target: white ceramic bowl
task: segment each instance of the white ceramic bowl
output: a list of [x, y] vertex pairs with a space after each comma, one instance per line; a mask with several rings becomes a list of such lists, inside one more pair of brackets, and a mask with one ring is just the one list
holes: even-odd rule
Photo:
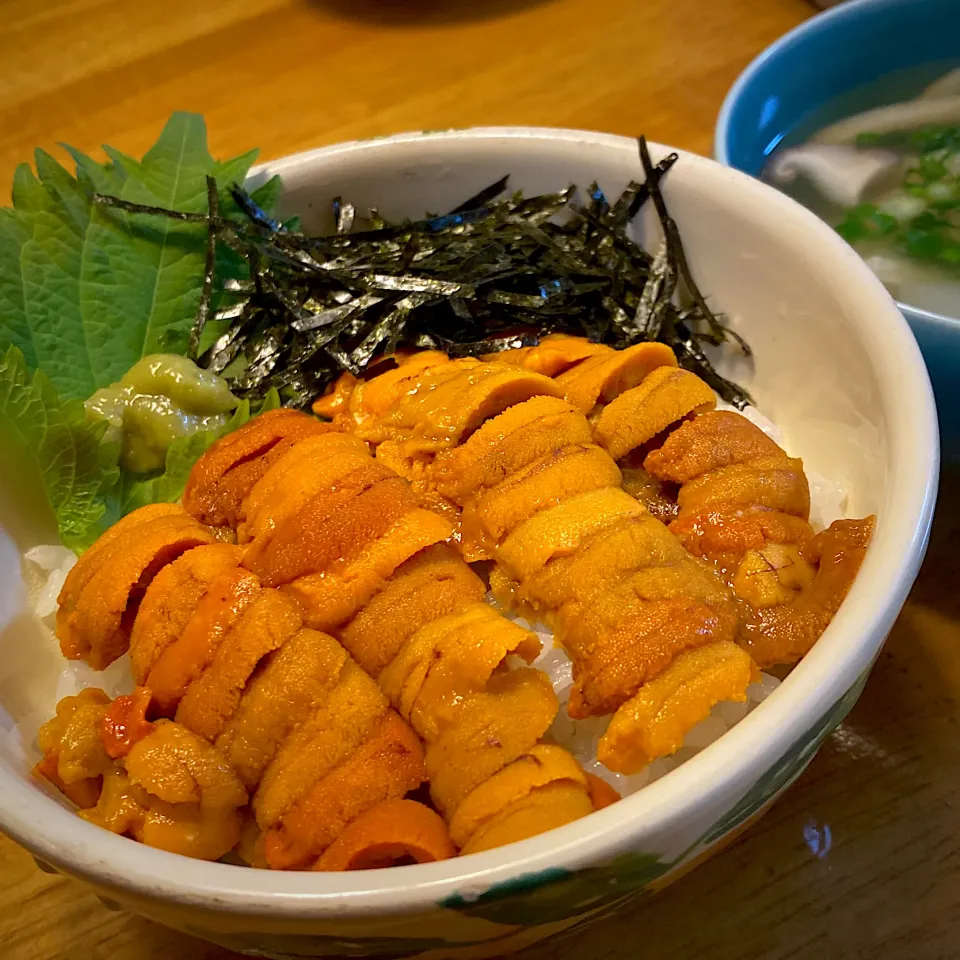
[[[273, 873], [183, 859], [106, 833], [77, 818], [29, 778], [37, 716], [52, 711], [61, 661], [49, 638], [24, 611], [16, 548], [8, 538], [0, 546], [0, 826], [42, 861], [91, 884], [104, 898], [163, 923], [261, 957], [500, 955], [618, 906], [624, 899], [660, 884], [756, 817], [802, 771], [824, 738], [851, 708], [917, 573], [927, 540], [939, 467], [936, 420], [928, 378], [915, 342], [895, 305], [859, 258], [826, 226], [793, 202], [742, 173], [685, 153], [665, 180], [665, 194], [701, 286], [754, 346], [755, 364], [724, 360], [727, 371], [748, 384], [763, 411], [777, 422], [808, 466], [846, 486], [851, 515], [877, 514], [876, 535], [849, 597], [815, 648], [771, 697], [719, 741], [639, 793], [567, 827], [505, 848], [437, 864], [349, 874]], [[629, 139], [584, 132], [509, 127], [410, 135], [325, 148], [268, 164], [259, 172], [284, 176], [286, 210], [301, 213], [308, 228], [324, 227], [329, 199], [339, 194], [392, 218], [448, 209], [507, 172], [514, 187], [533, 193], [596, 180], [612, 195], [641, 174], [635, 143]], [[16, 506], [7, 502], [0, 516], [16, 516]], [[651, 219], [640, 227], [655, 244]], [[31, 542], [28, 530], [19, 532], [20, 548]]]

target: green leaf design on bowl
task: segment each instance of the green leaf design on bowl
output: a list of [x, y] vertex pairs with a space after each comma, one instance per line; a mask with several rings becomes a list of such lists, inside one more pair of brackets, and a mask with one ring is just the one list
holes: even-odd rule
[[863, 673], [849, 690], [802, 736], [796, 740], [784, 754], [754, 785], [743, 798], [711, 827], [699, 841], [698, 846], [709, 846], [746, 821], [793, 782], [803, 771], [827, 737], [842, 721], [854, 706], [862, 691], [869, 673], [869, 669]]
[[631, 852], [617, 857], [607, 864], [575, 872], [553, 869], [523, 876], [494, 886], [476, 899], [468, 900], [456, 895], [443, 901], [441, 905], [466, 915], [502, 924], [521, 925], [541, 925], [569, 919], [573, 916], [607, 908], [636, 893], [671, 869], [675, 863], [662, 861], [657, 855]]

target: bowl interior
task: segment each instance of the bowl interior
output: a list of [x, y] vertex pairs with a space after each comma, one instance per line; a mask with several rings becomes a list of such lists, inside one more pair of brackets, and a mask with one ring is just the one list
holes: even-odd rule
[[[960, 5], [953, 0], [851, 0], [800, 25], [766, 50], [746, 69], [728, 95], [718, 123], [716, 149], [720, 161], [757, 176], [772, 150], [791, 131], [831, 101], [886, 74], [931, 62], [960, 60]], [[884, 103], [885, 90], [874, 86], [874, 101], [859, 99], [854, 109], [861, 110]]]
[[[805, 242], [801, 232], [812, 225], [803, 210], [775, 192], [686, 154], [664, 181], [671, 215], [677, 220], [701, 289], [750, 342], [755, 354], [750, 361], [729, 347], [715, 353], [719, 368], [751, 389], [761, 410], [779, 423], [813, 470], [838, 479], [850, 495], [850, 511], [861, 513], [879, 510], [886, 494], [889, 425], [884, 421], [882, 397], [885, 387], [866, 352], [857, 315], [862, 305], [850, 287], [847, 270], [860, 263], [852, 253], [837, 260], [835, 247], [827, 255]], [[611, 137], [599, 151], [594, 140], [489, 135], [483, 139], [412, 139], [391, 143], [392, 164], [387, 170], [375, 143], [326, 155], [322, 169], [298, 161], [269, 165], [285, 178], [287, 212], [300, 211], [306, 230], [330, 229], [329, 197], [342, 194], [362, 210], [374, 206], [389, 219], [446, 211], [508, 172], [512, 188], [531, 194], [597, 181], [608, 197], [616, 197], [632, 178], [643, 178], [634, 145]], [[661, 236], [651, 209], [634, 231], [649, 249], [655, 249]], [[771, 203], [804, 221], [802, 228], [768, 217]], [[871, 279], [871, 294], [879, 292]], [[886, 298], [884, 312], [893, 304]]]
[[[204, 863], [183, 871], [179, 859], [107, 836], [63, 811], [27, 775], [37, 755], [33, 742], [39, 722], [52, 711], [63, 666], [54, 642], [27, 613], [17, 551], [43, 539], [45, 532], [19, 522], [17, 503], [0, 498], [0, 520], [9, 528], [0, 548], [0, 825], [44, 855], [75, 870], [111, 870], [123, 854], [123, 881], [163, 895], [215, 886], [229, 874], [231, 895], [260, 903], [267, 892], [348, 896], [391, 889], [398, 903], [414, 896], [413, 875], [453, 884], [466, 872], [497, 880], [538, 865], [585, 863], [630, 843], [660, 844], [663, 833], [680, 832], [685, 819], [709, 824], [850, 688], [874, 658], [919, 566], [930, 521], [937, 465], [935, 417], [927, 377], [915, 344], [892, 301], [856, 255], [811, 214], [777, 192], [729, 168], [685, 153], [665, 180], [664, 192], [701, 288], [754, 348], [751, 360], [723, 350], [719, 366], [751, 389], [761, 410], [783, 427], [790, 447], [810, 469], [837, 482], [847, 491], [849, 515], [878, 514], [878, 532], [861, 575], [842, 611], [811, 656], [768, 701], [724, 738], [657, 783], [609, 809], [552, 834], [463, 861], [402, 870], [403, 878], [280, 876]], [[329, 200], [337, 195], [393, 218], [449, 209], [505, 174], [528, 194], [596, 181], [612, 197], [641, 174], [635, 143], [622, 138], [568, 131], [492, 129], [349, 144], [270, 163], [260, 173], [284, 176], [286, 212], [299, 212], [308, 230], [329, 227]], [[647, 246], [660, 242], [651, 216], [637, 225]], [[89, 866], [94, 847], [101, 865]], [[653, 146], [655, 160], [667, 151]], [[301, 899], [289, 909], [307, 909]]]

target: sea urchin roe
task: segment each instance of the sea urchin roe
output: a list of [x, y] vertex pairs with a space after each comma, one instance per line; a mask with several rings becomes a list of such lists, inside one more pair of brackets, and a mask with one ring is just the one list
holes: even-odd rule
[[607, 353], [597, 353], [556, 376], [556, 383], [563, 388], [564, 396], [578, 409], [589, 414], [598, 403], [608, 403], [624, 392], [640, 384], [651, 371], [663, 367], [677, 369], [677, 360], [671, 348], [661, 343], [651, 342], [642, 342], [621, 350], [611, 350]]
[[326, 775], [345, 760], [367, 739], [388, 708], [388, 703], [374, 681], [351, 660], [346, 660], [334, 687], [313, 709], [311, 715], [286, 737], [264, 774], [253, 800], [253, 806], [260, 829], [266, 830], [273, 826]]
[[691, 414], [714, 410], [717, 398], [710, 386], [691, 372], [673, 366], [665, 365], [653, 369], [638, 386], [621, 393], [601, 410], [594, 427], [594, 439], [616, 460], [654, 439], [663, 431]]
[[451, 839], [460, 847], [465, 847], [477, 832], [498, 818], [501, 813], [536, 790], [550, 783], [563, 782], [580, 785], [589, 790], [589, 781], [573, 756], [562, 747], [550, 744], [537, 744], [527, 753], [522, 755], [475, 788], [458, 806], [450, 822]]
[[122, 443], [121, 463], [129, 472], [142, 473], [163, 468], [167, 449], [174, 440], [197, 432], [218, 429], [226, 424], [229, 412], [239, 403], [223, 379], [199, 367], [186, 357], [172, 354], [154, 354], [141, 359], [115, 384], [97, 391], [85, 402], [88, 412], [109, 422], [107, 438]]
[[403, 717], [409, 720], [420, 735], [429, 742], [435, 741], [445, 727], [451, 723], [469, 695], [483, 690], [491, 676], [511, 653], [531, 663], [540, 651], [540, 643], [535, 635], [504, 618], [486, 603], [478, 602], [473, 605], [430, 621], [417, 630], [379, 677], [380, 686]]
[[79, 806], [86, 807], [95, 805], [100, 791], [100, 778], [111, 769], [111, 761], [100, 738], [100, 724], [110, 701], [103, 690], [94, 688], [84, 690], [74, 696], [64, 698], [57, 704], [55, 717], [43, 724], [38, 734], [38, 743], [45, 757], [34, 771], [46, 778]]
[[273, 869], [287, 869], [307, 866], [323, 853], [350, 822], [370, 808], [385, 800], [398, 800], [426, 780], [422, 745], [408, 725], [393, 710], [388, 710], [379, 719], [363, 742], [298, 800], [266, 834], [265, 852], [268, 863]]
[[803, 560], [819, 564], [812, 582], [788, 603], [754, 611], [744, 625], [744, 645], [754, 659], [761, 667], [796, 662], [807, 653], [829, 624], [846, 596], [858, 572], [873, 532], [875, 517], [858, 520], [837, 520], [803, 549]]
[[243, 553], [234, 544], [216, 543], [197, 547], [186, 552], [159, 572], [145, 592], [130, 634], [129, 653], [135, 681], [143, 685], [152, 668], [165, 651], [180, 638], [195, 610], [218, 576], [238, 567]]
[[640, 688], [639, 692], [616, 712], [598, 747], [597, 757], [608, 769], [625, 774], [636, 773], [655, 758], [670, 755], [680, 748], [687, 731], [706, 717], [716, 703], [729, 700], [740, 702], [746, 700], [746, 687], [758, 678], [759, 672], [749, 654], [731, 641], [720, 641], [682, 654], [661, 674]]
[[436, 484], [438, 492], [462, 506], [486, 489], [503, 482], [514, 473], [555, 449], [567, 446], [592, 442], [589, 422], [565, 400], [554, 396], [538, 396], [513, 406], [480, 426], [462, 445], [439, 453], [429, 472], [431, 482]]
[[601, 810], [617, 802], [622, 798], [619, 792], [605, 780], [591, 773], [585, 773], [588, 791], [594, 810]]
[[308, 718], [327, 697], [338, 681], [347, 659], [346, 651], [333, 637], [304, 628], [291, 638], [259, 668], [244, 689], [239, 705], [216, 741], [216, 745], [250, 790], [256, 786], [289, 734]]
[[260, 662], [300, 630], [301, 616], [295, 604], [276, 590], [262, 590], [243, 612], [216, 649], [209, 664], [199, 677], [190, 684], [177, 707], [176, 720], [211, 743], [217, 738], [238, 707], [245, 687]]
[[274, 463], [297, 445], [312, 437], [329, 431], [329, 426], [299, 411], [280, 408], [259, 414], [246, 424], [222, 437], [211, 445], [195, 464], [184, 490], [182, 502], [185, 510], [201, 522], [214, 526], [236, 527], [245, 516], [245, 500]]
[[482, 600], [485, 593], [485, 585], [460, 557], [451, 544], [443, 543], [426, 548], [399, 567], [379, 591], [339, 632], [341, 642], [371, 676], [378, 677], [410, 638], [424, 624]]
[[428, 747], [426, 757], [432, 799], [439, 812], [450, 815], [475, 788], [504, 767], [532, 749], [546, 732], [555, 718], [559, 704], [549, 680], [545, 674], [533, 669], [522, 668], [494, 675], [483, 692], [470, 696], [460, 708], [458, 722], [444, 730], [439, 739]]
[[100, 722], [100, 737], [104, 748], [110, 757], [115, 759], [127, 755], [134, 745], [153, 731], [155, 725], [145, 720], [152, 698], [149, 688], [137, 687], [133, 694], [118, 696], [107, 708]]
[[177, 723], [160, 719], [151, 733], [135, 744], [124, 762], [129, 789], [134, 797], [139, 796], [147, 801], [146, 808], [130, 831], [134, 837], [147, 845], [199, 859], [216, 860], [233, 848], [239, 839], [242, 820], [240, 810], [247, 803], [247, 794], [235, 772], [212, 746]]
[[384, 800], [354, 819], [328, 848], [314, 866], [313, 870], [336, 871], [382, 868], [406, 861], [419, 863], [434, 862], [455, 856], [456, 852], [445, 823], [438, 814], [425, 805], [409, 799]]
[[467, 560], [487, 559], [485, 545], [491, 546], [498, 543], [521, 523], [536, 513], [560, 504], [578, 494], [606, 487], [619, 487], [622, 475], [613, 460], [599, 447], [591, 443], [555, 449], [488, 490], [464, 509], [461, 527], [461, 548]]
[[644, 462], [644, 468], [657, 479], [685, 484], [715, 470], [734, 465], [767, 458], [786, 457], [785, 452], [757, 426], [741, 414], [723, 410], [715, 410], [706, 412], [683, 422], [669, 435], [660, 448], [649, 453]]
[[481, 852], [534, 836], [575, 821], [593, 812], [593, 805], [587, 788], [579, 783], [560, 779], [533, 790], [506, 808], [490, 822], [479, 829], [461, 851], [464, 855]]
[[226, 571], [214, 579], [179, 636], [157, 659], [148, 675], [146, 684], [153, 693], [158, 711], [163, 715], [172, 715], [189, 687], [212, 662], [219, 646], [247, 607], [255, 601], [262, 591], [258, 578], [248, 571], [237, 569]]
[[[104, 550], [91, 549], [75, 565], [60, 594], [55, 630], [63, 653], [68, 659], [83, 660], [95, 669], [102, 670], [128, 650], [130, 632], [145, 591], [159, 572], [187, 551], [199, 546], [212, 543], [213, 535], [182, 512], [164, 513], [142, 523], [122, 522], [122, 535], [114, 536]], [[142, 508], [150, 516], [155, 515], [147, 508]]]

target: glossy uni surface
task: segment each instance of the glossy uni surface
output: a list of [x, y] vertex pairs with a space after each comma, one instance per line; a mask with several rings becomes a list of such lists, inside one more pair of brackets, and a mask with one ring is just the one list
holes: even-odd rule
[[[47, 534], [24, 523], [13, 502], [0, 502], [0, 520], [11, 531], [0, 543], [0, 827], [49, 865], [91, 883], [101, 895], [145, 916], [241, 951], [264, 956], [492, 956], [509, 952], [614, 908], [626, 899], [661, 884], [756, 817], [805, 767], [824, 738], [852, 706], [917, 573], [929, 533], [938, 467], [936, 420], [929, 383], [919, 352], [895, 305], [859, 258], [826, 226], [790, 200], [749, 177], [705, 159], [683, 154], [663, 185], [700, 286], [754, 347], [754, 363], [726, 356], [720, 367], [751, 389], [761, 410], [782, 428], [791, 448], [812, 470], [836, 480], [849, 492], [848, 515], [877, 514], [877, 530], [856, 583], [829, 629], [778, 690], [729, 733], [671, 773], [629, 798], [562, 829], [480, 855], [433, 864], [335, 875], [259, 871], [217, 863], [190, 862], [109, 834], [78, 819], [29, 777], [37, 716], [51, 711], [62, 666], [56, 646], [27, 611], [18, 554]], [[513, 187], [533, 193], [596, 180], [610, 194], [641, 174], [633, 140], [577, 131], [504, 128], [407, 135], [327, 148], [269, 164], [260, 172], [284, 177], [286, 211], [301, 213], [307, 230], [326, 228], [328, 200], [337, 194], [394, 218], [448, 208], [509, 171]], [[652, 221], [639, 225], [647, 243], [656, 244]]]

